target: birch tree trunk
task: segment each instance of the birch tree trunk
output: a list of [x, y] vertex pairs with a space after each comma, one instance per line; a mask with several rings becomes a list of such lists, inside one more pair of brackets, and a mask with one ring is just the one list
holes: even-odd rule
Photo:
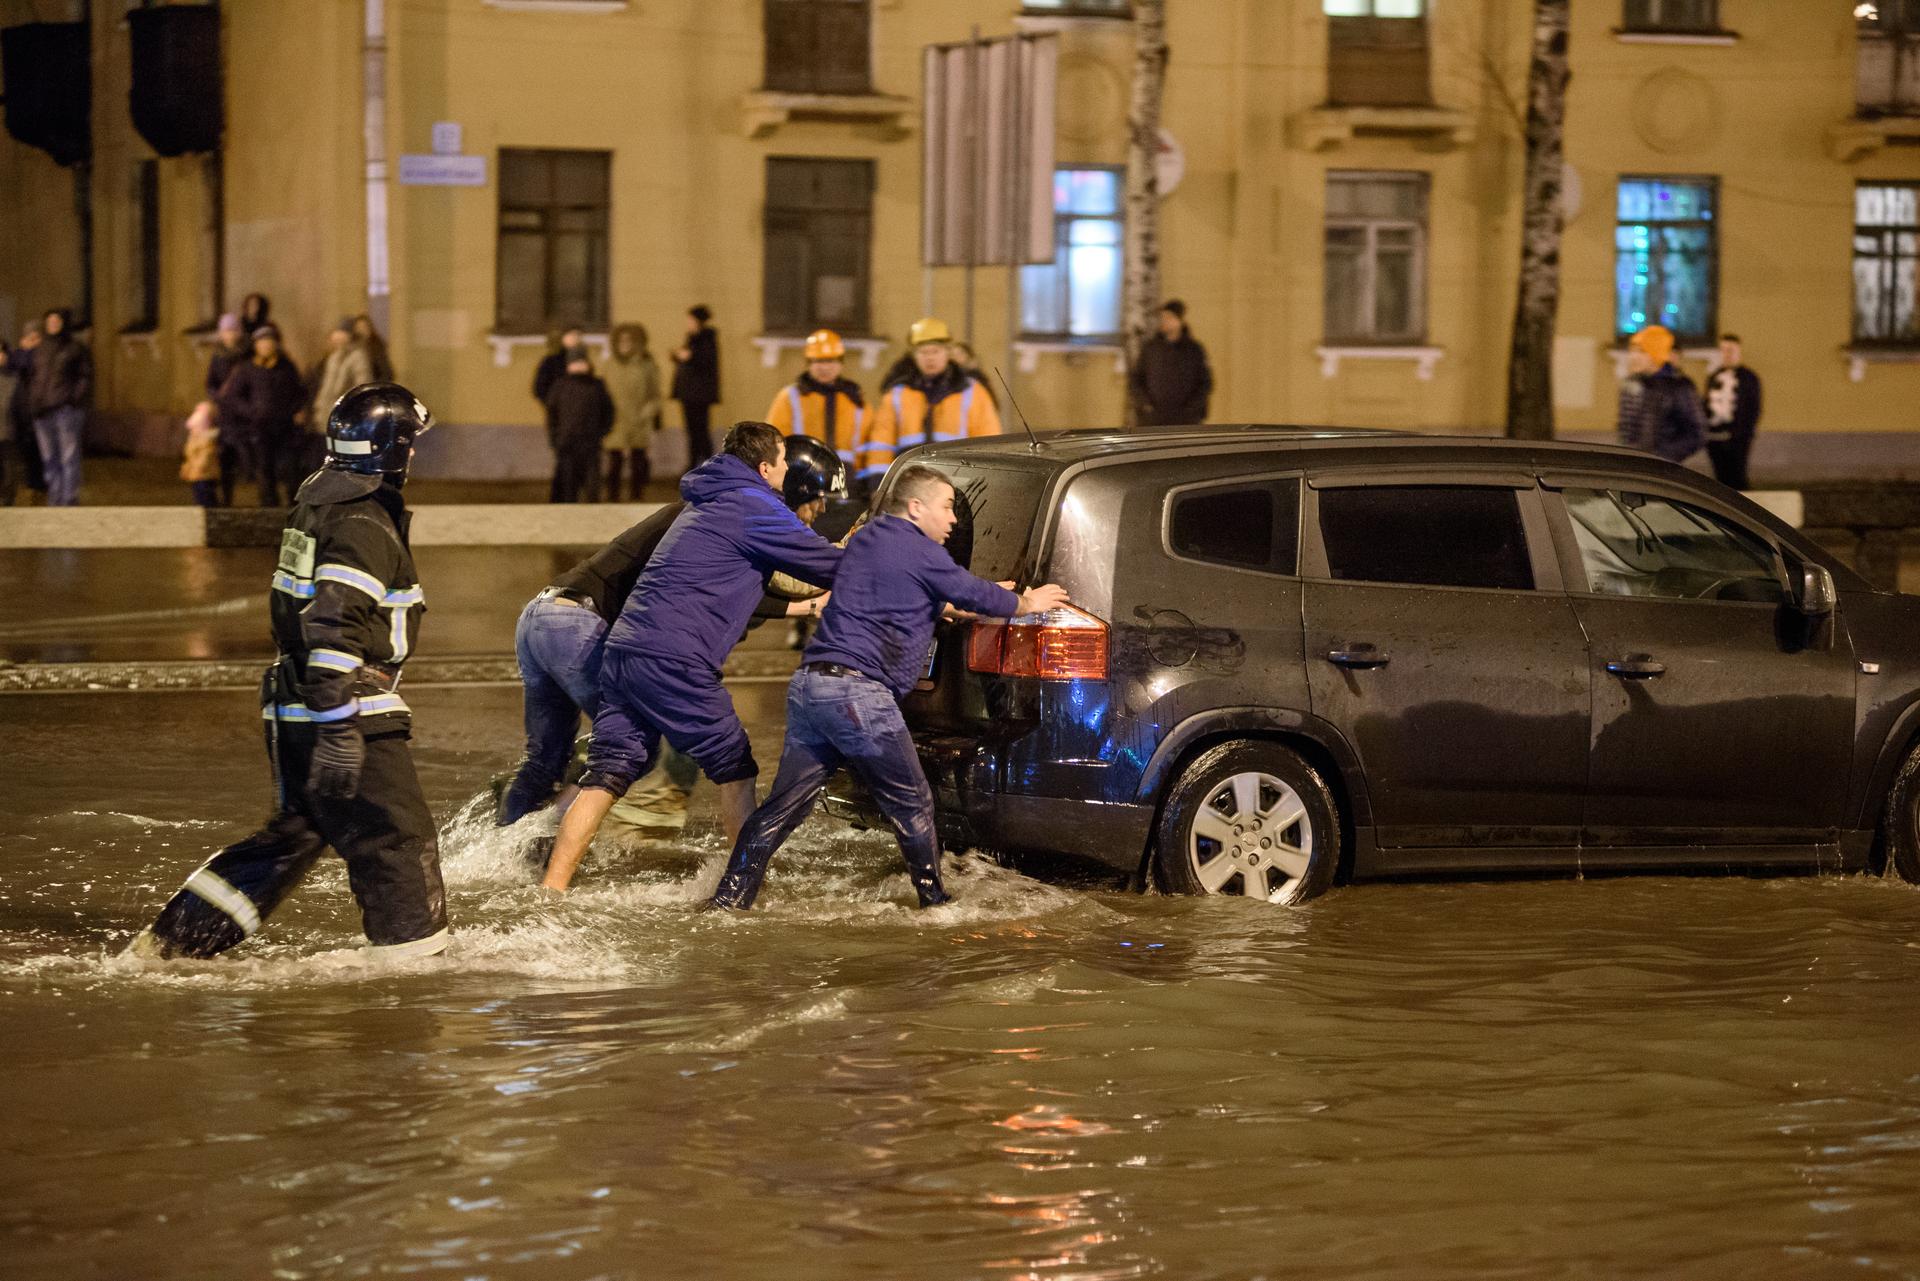
[[1560, 289], [1559, 262], [1564, 213], [1562, 202], [1564, 117], [1569, 73], [1568, 46], [1569, 0], [1535, 0], [1528, 80], [1522, 250], [1510, 354], [1506, 431], [1511, 438], [1551, 439], [1554, 434], [1552, 359]]
[[1160, 296], [1157, 159], [1165, 72], [1169, 54], [1165, 33], [1165, 0], [1134, 0], [1135, 52], [1129, 110], [1129, 142], [1126, 174], [1124, 246], [1125, 271], [1123, 320], [1129, 381], [1126, 396], [1126, 421], [1129, 426], [1137, 425], [1138, 409], [1131, 391], [1131, 372], [1143, 345], [1154, 331]]

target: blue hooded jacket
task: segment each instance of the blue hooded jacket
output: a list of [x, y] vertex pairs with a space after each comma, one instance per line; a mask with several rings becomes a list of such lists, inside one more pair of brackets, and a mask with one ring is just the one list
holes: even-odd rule
[[607, 637], [605, 646], [718, 670], [744, 632], [764, 593], [766, 576], [780, 570], [821, 587], [831, 587], [842, 552], [803, 524], [753, 467], [733, 455], [721, 453], [683, 476], [680, 491], [687, 505], [660, 542]]

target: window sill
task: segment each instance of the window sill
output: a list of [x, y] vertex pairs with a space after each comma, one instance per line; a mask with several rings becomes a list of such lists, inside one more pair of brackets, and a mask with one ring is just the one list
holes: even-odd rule
[[1920, 364], [1920, 347], [1881, 347], [1856, 346], [1843, 349], [1848, 362], [1849, 381], [1859, 383], [1865, 380], [1867, 366], [1871, 364]]
[[1437, 362], [1444, 356], [1444, 349], [1432, 346], [1389, 346], [1321, 345], [1313, 350], [1319, 359], [1322, 377], [1328, 379], [1336, 377], [1342, 360], [1395, 360], [1416, 362], [1415, 375], [1421, 381], [1431, 381]]
[[123, 330], [116, 336], [121, 349], [130, 351], [135, 348], [144, 347], [149, 357], [157, 358], [159, 354], [159, 343], [157, 330], [149, 328], [133, 330]]
[[1043, 34], [1068, 31], [1089, 26], [1122, 29], [1130, 28], [1134, 18], [1131, 13], [1100, 12], [1034, 12], [1021, 12], [1014, 18], [1014, 30], [1021, 34]]
[[[515, 350], [519, 348], [538, 348], [544, 353], [548, 340], [544, 333], [530, 334], [514, 334], [491, 332], [485, 337], [493, 353], [493, 363], [496, 368], [505, 369], [511, 365]], [[597, 349], [601, 359], [605, 359], [609, 350], [609, 337], [607, 333], [583, 333], [583, 340], [586, 345]]]
[[1440, 107], [1322, 106], [1295, 113], [1287, 122], [1288, 138], [1295, 146], [1309, 151], [1324, 151], [1343, 146], [1358, 138], [1391, 137], [1422, 139], [1441, 150], [1470, 146], [1476, 137], [1476, 122], [1469, 112]]
[[1094, 342], [1035, 337], [1016, 340], [1013, 345], [1018, 373], [1028, 374], [1036, 372], [1041, 355], [1055, 355], [1064, 357], [1072, 364], [1077, 357], [1088, 356], [1111, 358], [1113, 373], [1123, 376], [1126, 372], [1126, 353], [1124, 345], [1116, 342]]
[[629, 8], [629, 0], [481, 0], [486, 7], [511, 12], [571, 14], [610, 14], [624, 11]]
[[[756, 335], [749, 339], [760, 352], [762, 368], [776, 368], [784, 351], [803, 351], [806, 341], [805, 335]], [[842, 341], [849, 348], [859, 350], [861, 357], [860, 367], [869, 370], [877, 368], [879, 359], [889, 345], [888, 340], [880, 338], [843, 337]]]
[[766, 138], [786, 124], [804, 121], [878, 125], [882, 141], [896, 141], [908, 135], [916, 103], [910, 98], [874, 93], [848, 95], [756, 90], [741, 96], [742, 130], [749, 139]]
[[1920, 116], [1894, 116], [1866, 117], [1861, 115], [1829, 126], [1826, 131], [1826, 147], [1831, 157], [1842, 163], [1850, 163], [1889, 145], [1920, 145]]
[[1737, 33], [1723, 30], [1705, 31], [1674, 31], [1635, 29], [1616, 29], [1613, 34], [1618, 42], [1632, 44], [1685, 45], [1719, 47], [1733, 47], [1739, 38]]

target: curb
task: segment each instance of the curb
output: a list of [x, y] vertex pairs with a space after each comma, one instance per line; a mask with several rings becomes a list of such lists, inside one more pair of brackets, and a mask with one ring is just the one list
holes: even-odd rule
[[[220, 548], [277, 546], [287, 513], [286, 508], [214, 508], [151, 506], [139, 507], [0, 508], [0, 549]], [[413, 510], [409, 542], [414, 546], [510, 546], [599, 547], [664, 506], [657, 503], [597, 504], [427, 504]]]

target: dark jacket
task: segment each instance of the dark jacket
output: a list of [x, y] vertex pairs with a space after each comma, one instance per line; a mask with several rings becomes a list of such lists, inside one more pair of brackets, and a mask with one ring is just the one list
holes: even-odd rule
[[[549, 391], [557, 381], [566, 374], [567, 359], [565, 352], [556, 350], [549, 353], [541, 360], [536, 368], [532, 384], [532, 395], [546, 408]], [[552, 423], [551, 412], [549, 408], [548, 421], [550, 428]]]
[[1181, 337], [1170, 342], [1157, 332], [1144, 344], [1130, 374], [1130, 386], [1142, 425], [1181, 425], [1203, 423], [1207, 417], [1213, 380], [1204, 347], [1183, 330]]
[[407, 541], [409, 518], [400, 491], [381, 479], [327, 468], [314, 473], [301, 485], [282, 537], [279, 560], [271, 582], [270, 616], [276, 647], [287, 661], [282, 696], [282, 719], [327, 722], [355, 716], [378, 718], [379, 727], [406, 727], [410, 714], [394, 689], [402, 664], [413, 651], [425, 606]]
[[5, 349], [5, 367], [13, 379], [6, 407], [6, 435], [20, 441], [33, 440], [32, 414], [30, 404], [30, 381], [33, 351], [16, 348], [6, 349], [4, 344], [0, 342], [0, 349]]
[[1756, 432], [1762, 409], [1762, 391], [1760, 377], [1743, 365], [1716, 370], [1708, 379], [1704, 398], [1709, 440], [1751, 441]]
[[802, 661], [836, 663], [851, 667], [887, 685], [898, 698], [908, 693], [925, 671], [936, 624], [946, 603], [995, 618], [1015, 615], [1019, 598], [1015, 593], [961, 569], [947, 550], [902, 516], [880, 514], [851, 537], [834, 579], [833, 590], [814, 638], [806, 648]]
[[671, 387], [671, 398], [685, 403], [710, 405], [720, 402], [720, 372], [716, 329], [703, 326], [688, 338], [686, 345], [689, 353], [688, 359], [677, 364]]
[[307, 395], [304, 383], [292, 360], [281, 352], [272, 365], [263, 365], [250, 358], [235, 365], [216, 399], [224, 428], [268, 437], [296, 432], [295, 416], [307, 406]]
[[763, 595], [766, 575], [782, 570], [816, 586], [831, 587], [842, 552], [805, 526], [756, 471], [734, 455], [721, 453], [684, 475], [680, 492], [687, 504], [658, 546], [607, 638], [608, 647], [717, 670], [741, 636]]
[[30, 378], [29, 407], [36, 418], [63, 408], [85, 407], [92, 391], [93, 367], [90, 350], [64, 330], [61, 334], [44, 337], [32, 354], [33, 360]]
[[557, 450], [596, 450], [613, 425], [614, 405], [604, 382], [592, 373], [565, 373], [547, 391], [546, 401], [552, 432], [552, 445]]
[[209, 360], [205, 378], [205, 390], [208, 399], [217, 399], [234, 369], [250, 358], [244, 339], [241, 345], [234, 347], [217, 346]]
[[1647, 451], [1670, 461], [1682, 462], [1700, 449], [1706, 439], [1706, 420], [1697, 388], [1671, 361], [1648, 374], [1630, 377], [1622, 383], [1618, 419], [1619, 440], [1623, 445]]

